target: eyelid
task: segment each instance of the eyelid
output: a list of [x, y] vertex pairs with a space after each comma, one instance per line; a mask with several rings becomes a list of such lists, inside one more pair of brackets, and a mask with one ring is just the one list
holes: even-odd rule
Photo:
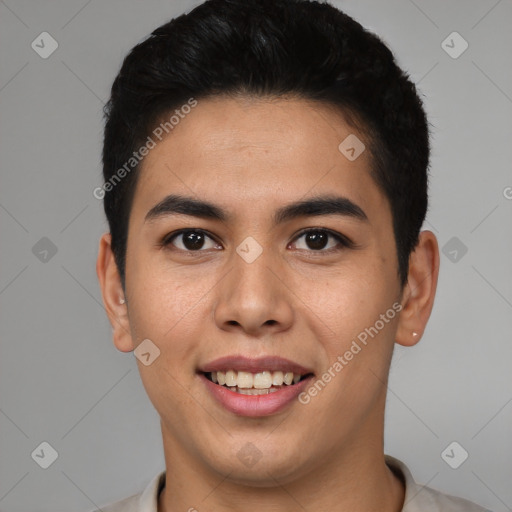
[[[295, 235], [290, 243], [294, 243], [301, 237], [311, 232], [317, 233], [320, 232], [325, 233], [337, 240], [339, 246], [330, 248], [326, 250], [322, 249], [317, 250], [309, 249], [304, 249], [308, 252], [321, 254], [335, 252], [340, 250], [343, 248], [356, 248], [356, 244], [346, 236], [342, 234], [324, 227], [311, 227], [307, 228], [304, 228]], [[167, 248], [175, 238], [187, 232], [192, 232], [201, 233], [216, 243], [221, 245], [217, 238], [206, 230], [199, 228], [183, 228], [168, 234], [163, 238], [159, 245], [164, 248]], [[179, 249], [175, 247], [175, 250], [187, 253], [198, 253], [205, 252], [210, 249], [200, 249], [196, 251]]]
[[[203, 229], [197, 228], [183, 228], [168, 234], [164, 236], [160, 244], [161, 246], [166, 247], [171, 244], [171, 241], [177, 237], [185, 233], [190, 232], [200, 233], [206, 236], [219, 245], [219, 242], [216, 237], [207, 231]], [[204, 250], [192, 251], [184, 251], [180, 249], [176, 248], [178, 251], [187, 252], [204, 252]]]
[[[302, 236], [311, 232], [323, 232], [330, 236], [334, 238], [343, 246], [347, 248], [354, 248], [357, 246], [349, 238], [342, 234], [324, 227], [310, 227], [302, 230], [293, 238], [292, 243]], [[340, 250], [336, 247], [325, 250], [309, 250], [309, 252], [316, 253], [327, 253], [333, 251]]]

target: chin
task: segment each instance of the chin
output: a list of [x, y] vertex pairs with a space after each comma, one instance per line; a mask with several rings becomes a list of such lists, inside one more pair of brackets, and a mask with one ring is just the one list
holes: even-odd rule
[[276, 446], [263, 446], [263, 441], [259, 443], [259, 448], [256, 448], [256, 444], [246, 440], [239, 449], [234, 449], [231, 456], [226, 457], [226, 450], [209, 462], [214, 471], [224, 476], [228, 475], [225, 479], [235, 484], [256, 487], [275, 487], [292, 481], [306, 474], [309, 464], [304, 459], [304, 453], [300, 453], [301, 458], [299, 462], [299, 453], [295, 445], [290, 447], [291, 453]]

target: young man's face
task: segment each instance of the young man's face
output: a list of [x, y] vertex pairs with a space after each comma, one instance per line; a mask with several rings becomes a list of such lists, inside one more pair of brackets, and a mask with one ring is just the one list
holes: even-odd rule
[[[165, 449], [176, 459], [242, 481], [263, 485], [277, 475], [281, 483], [313, 471], [322, 473], [338, 457], [366, 449], [367, 442], [380, 444], [387, 375], [400, 316], [389, 313], [402, 299], [390, 204], [370, 176], [370, 155], [367, 148], [354, 160], [349, 146], [344, 153], [337, 147], [352, 133], [364, 140], [333, 108], [298, 100], [217, 99], [203, 100], [145, 157], [130, 216], [126, 265], [126, 315], [114, 323], [116, 347], [124, 351], [132, 350], [148, 338], [161, 352], [148, 367], [138, 361], [143, 384], [161, 418]], [[202, 371], [215, 367], [226, 370], [291, 370], [294, 363], [315, 376], [260, 397], [237, 394], [209, 381]], [[225, 220], [170, 212], [145, 218], [152, 209], [170, 194], [208, 203], [225, 213]], [[275, 217], [280, 210], [294, 203], [326, 196], [352, 202], [356, 208], [329, 214]], [[265, 357], [287, 359], [248, 363], [235, 360], [216, 364], [216, 360], [238, 356], [252, 360]], [[330, 369], [330, 378], [317, 386], [317, 393], [307, 391]], [[169, 234], [185, 229], [190, 231], [171, 240]], [[325, 230], [351, 241], [346, 246]], [[300, 234], [305, 228], [314, 230], [311, 234]]]

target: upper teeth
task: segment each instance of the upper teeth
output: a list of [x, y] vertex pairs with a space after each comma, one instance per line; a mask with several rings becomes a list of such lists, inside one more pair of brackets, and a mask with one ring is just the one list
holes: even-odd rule
[[275, 372], [266, 371], [255, 373], [240, 371], [229, 370], [225, 372], [221, 371], [211, 372], [211, 377], [213, 382], [230, 387], [235, 387], [247, 389], [253, 388], [258, 389], [267, 389], [274, 385], [279, 386], [284, 384], [289, 385], [299, 382], [301, 375], [291, 372], [273, 371]]

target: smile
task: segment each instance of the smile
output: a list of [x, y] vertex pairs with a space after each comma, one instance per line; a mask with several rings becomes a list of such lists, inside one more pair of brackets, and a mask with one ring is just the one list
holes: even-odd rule
[[283, 387], [298, 383], [306, 376], [298, 373], [279, 371], [265, 371], [254, 373], [243, 371], [229, 370], [225, 372], [221, 371], [216, 371], [205, 374], [208, 379], [217, 384], [237, 393], [247, 395], [263, 395], [275, 392]]
[[270, 356], [255, 358], [240, 356], [227, 356], [208, 363], [199, 369], [198, 375], [216, 404], [226, 410], [239, 416], [258, 417], [272, 415], [281, 411], [294, 401], [297, 397], [307, 386], [309, 381], [314, 378], [313, 372], [299, 364], [277, 356]]

